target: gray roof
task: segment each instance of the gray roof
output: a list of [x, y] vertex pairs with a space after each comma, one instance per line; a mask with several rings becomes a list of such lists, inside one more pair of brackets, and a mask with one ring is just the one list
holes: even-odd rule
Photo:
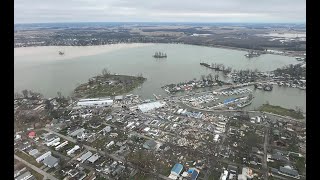
[[24, 173], [16, 178], [14, 179], [17, 180], [26, 180], [30, 179], [33, 175], [28, 171]]
[[78, 129], [70, 133], [70, 136], [76, 136], [80, 133], [84, 132], [86, 130], [83, 128], [79, 128], [81, 129]]
[[291, 169], [284, 167], [280, 167], [279, 171], [285, 174], [287, 174], [293, 176], [299, 176], [299, 174], [297, 170]]
[[153, 140], [147, 140], [143, 145], [144, 148], [148, 149], [152, 149], [156, 147], [157, 143]]
[[271, 173], [276, 173], [277, 174], [278, 173], [278, 169], [272, 168], [270, 168]]
[[231, 171], [233, 171], [237, 173], [238, 168], [237, 167], [232, 165], [228, 165], [227, 169]]
[[47, 141], [52, 139], [56, 137], [56, 135], [54, 134], [50, 134], [46, 136], [45, 139]]
[[122, 100], [123, 98], [123, 96], [115, 96], [115, 100]]
[[56, 158], [50, 155], [46, 157], [43, 161], [44, 164], [50, 167], [54, 167], [56, 163], [60, 162], [58, 161], [60, 160]]
[[34, 157], [40, 152], [36, 149], [32, 149], [34, 150], [29, 151], [29, 155], [34, 156]]
[[143, 113], [148, 111], [162, 107], [166, 104], [158, 101], [155, 102], [147, 103], [146, 103], [138, 105], [138, 107]]
[[285, 157], [280, 154], [282, 153], [274, 153], [276, 154], [272, 154], [271, 159], [273, 159], [283, 161], [287, 161], [289, 160]]
[[92, 156], [92, 152], [88, 151], [88, 152], [84, 154], [79, 158], [83, 161], [84, 161], [88, 159], [88, 158]]
[[94, 163], [99, 157], [99, 155], [97, 154], [95, 154], [89, 158], [88, 161], [92, 163]]

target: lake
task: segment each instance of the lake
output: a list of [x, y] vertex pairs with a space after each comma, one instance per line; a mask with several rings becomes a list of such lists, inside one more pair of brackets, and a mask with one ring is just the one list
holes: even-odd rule
[[[136, 75], [141, 74], [148, 79], [141, 87], [133, 91], [132, 94], [137, 94], [146, 99], [153, 98], [153, 94], [165, 96], [167, 94], [160, 88], [167, 84], [191, 80], [195, 78], [200, 79], [201, 75], [215, 74], [216, 72], [199, 65], [200, 62], [213, 63], [221, 63], [234, 69], [257, 69], [261, 71], [270, 71], [285, 65], [298, 63], [295, 58], [285, 56], [266, 54], [256, 58], [247, 59], [244, 55], [248, 52], [235, 50], [178, 44], [147, 44], [144, 46], [126, 48], [120, 48], [110, 51], [107, 46], [95, 47], [100, 50], [95, 54], [91, 52], [86, 55], [85, 51], [91, 47], [80, 47], [74, 48], [69, 52], [67, 48], [62, 48], [65, 52], [66, 56], [60, 56], [58, 53], [59, 47], [19, 48], [15, 48], [14, 79], [14, 88], [15, 92], [20, 92], [24, 89], [30, 89], [41, 93], [46, 97], [56, 97], [59, 90], [65, 96], [70, 95], [74, 88], [81, 83], [87, 82], [89, 78], [101, 73], [102, 69], [106, 68], [113, 73], [129, 75]], [[271, 104], [278, 105], [289, 108], [301, 107], [305, 112], [306, 96], [305, 91], [297, 89], [280, 87], [274, 87], [273, 92], [255, 91], [254, 96], [256, 97], [252, 105], [246, 107], [252, 109], [268, 101]], [[151, 56], [157, 51], [165, 52], [169, 57], [165, 59], [156, 59]], [[74, 56], [67, 56], [68, 53], [75, 53]], [[220, 72], [220, 79], [224, 79], [223, 75]], [[41, 50], [44, 53], [36, 53]], [[20, 51], [29, 52], [27, 53], [21, 53]]]

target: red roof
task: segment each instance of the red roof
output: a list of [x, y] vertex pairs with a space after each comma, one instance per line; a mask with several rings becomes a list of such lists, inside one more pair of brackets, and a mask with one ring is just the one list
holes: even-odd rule
[[37, 134], [33, 131], [29, 132], [28, 136], [31, 137], [35, 137], [36, 135]]

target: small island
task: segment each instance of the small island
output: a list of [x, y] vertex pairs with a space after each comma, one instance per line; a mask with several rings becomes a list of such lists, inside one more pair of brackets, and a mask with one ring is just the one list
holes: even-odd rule
[[73, 95], [76, 98], [91, 98], [109, 96], [114, 96], [123, 94], [127, 93], [140, 86], [147, 79], [141, 76], [141, 74], [137, 76], [120, 75], [114, 74], [110, 74], [110, 73], [107, 69], [103, 69], [102, 74], [89, 79], [90, 80], [86, 83], [82, 84], [75, 88]]
[[280, 106], [277, 106], [271, 105], [267, 103], [268, 104], [263, 104], [262, 106], [257, 109], [260, 111], [267, 112], [277, 114], [283, 116], [288, 116], [297, 119], [303, 119], [304, 117], [304, 116], [301, 109], [297, 108], [296, 110], [292, 109], [287, 109]]

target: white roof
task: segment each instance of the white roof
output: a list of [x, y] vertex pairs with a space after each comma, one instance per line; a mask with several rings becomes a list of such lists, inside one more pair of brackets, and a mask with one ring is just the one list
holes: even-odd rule
[[138, 104], [138, 108], [144, 113], [145, 112], [147, 112], [154, 109], [162, 107], [165, 105], [165, 102], [155, 101], [157, 102], [146, 103], [139, 105]]

